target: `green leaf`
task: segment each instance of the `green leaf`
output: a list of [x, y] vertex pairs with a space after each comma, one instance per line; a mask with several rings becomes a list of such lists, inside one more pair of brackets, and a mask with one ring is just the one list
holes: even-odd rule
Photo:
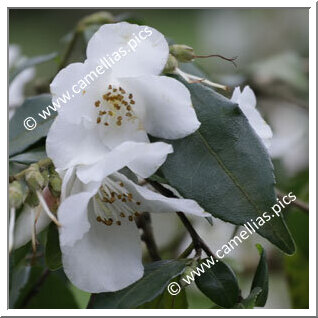
[[49, 269], [54, 270], [61, 268], [62, 264], [61, 256], [61, 252], [59, 242], [59, 234], [57, 228], [55, 224], [51, 222], [48, 229], [47, 235], [47, 239], [45, 251], [45, 260], [47, 265]]
[[262, 293], [262, 289], [259, 287], [255, 287], [250, 293], [250, 295], [239, 303], [236, 308], [241, 309], [251, 309], [258, 305], [257, 304], [257, 300], [261, 293]]
[[268, 267], [266, 257], [266, 253], [262, 246], [258, 243], [256, 246], [260, 254], [260, 260], [254, 276], [251, 288], [251, 293], [256, 288], [258, 287], [262, 290], [259, 294], [256, 299], [255, 305], [259, 307], [264, 307], [266, 303], [268, 295], [268, 288], [269, 284], [268, 277]]
[[24, 70], [26, 69], [45, 62], [52, 60], [57, 57], [57, 53], [56, 52], [46, 55], [38, 56], [31, 58], [27, 59], [11, 72], [10, 71], [9, 79], [10, 84], [14, 78], [20, 73]]
[[[21, 152], [47, 135], [47, 133], [57, 113], [51, 110], [51, 116], [44, 119], [37, 114], [43, 112], [41, 111], [46, 110], [46, 107], [51, 104], [51, 96], [47, 94], [37, 96], [28, 98], [17, 110], [12, 118], [9, 123], [9, 156], [11, 156]], [[32, 130], [27, 130], [24, 126], [24, 120], [29, 117], [33, 117], [37, 121], [37, 126]]]
[[144, 276], [138, 281], [124, 289], [117, 292], [96, 294], [93, 303], [88, 307], [91, 308], [107, 309], [114, 308], [135, 308], [153, 300], [159, 295], [163, 293], [169, 282], [175, 277], [181, 274], [184, 270], [188, 261], [189, 260], [163, 260], [146, 265], [145, 268]]
[[222, 307], [226, 308], [230, 308], [238, 302], [239, 296], [239, 288], [237, 279], [234, 273], [230, 267], [224, 263], [220, 261], [217, 262], [209, 268], [204, 268], [203, 263], [209, 259], [205, 259], [201, 261], [201, 268], [205, 270], [205, 272], [199, 276], [196, 276], [195, 281], [197, 286], [203, 294], [204, 294], [208, 297], [216, 304]]
[[138, 307], [138, 309], [187, 309], [188, 307], [187, 297], [186, 294], [185, 289], [182, 289], [178, 294], [174, 296], [172, 295], [166, 290], [160, 295], [150, 302], [146, 303], [141, 306]]
[[30, 266], [20, 266], [12, 270], [12, 275], [10, 279], [10, 285], [11, 285], [9, 297], [9, 307], [10, 309], [15, 308], [15, 305], [20, 295], [21, 291], [28, 281], [30, 276], [31, 268]]
[[39, 147], [28, 151], [14, 156], [9, 159], [9, 162], [14, 162], [28, 165], [38, 161], [47, 157], [47, 155], [44, 147]]
[[[207, 211], [213, 215], [225, 221], [240, 225], [244, 225], [248, 221], [258, 219], [265, 211], [269, 211], [276, 202], [274, 187], [275, 182], [272, 163], [266, 150], [238, 106], [209, 88], [201, 84], [191, 84], [185, 83], [191, 94], [192, 102], [201, 125], [195, 133], [183, 139], [166, 141], [173, 145], [174, 153], [170, 155], [162, 167], [162, 171], [169, 184], [178, 190], [183, 197], [195, 200]], [[258, 233], [266, 238], [286, 253], [292, 254], [295, 249], [293, 241], [282, 217], [275, 216], [258, 229]]]

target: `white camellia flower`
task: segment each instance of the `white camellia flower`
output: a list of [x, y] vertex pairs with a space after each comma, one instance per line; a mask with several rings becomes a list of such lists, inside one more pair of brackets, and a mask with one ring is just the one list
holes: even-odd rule
[[[21, 105], [24, 99], [24, 88], [27, 83], [32, 80], [35, 74], [35, 68], [29, 68], [24, 70], [15, 77], [12, 81], [9, 86], [9, 119], [14, 115], [15, 109]], [[24, 59], [20, 52], [20, 48], [16, 45], [9, 45], [9, 69], [12, 69], [18, 66]]]
[[[149, 27], [122, 23], [103, 25], [87, 44], [87, 61], [70, 65], [58, 73], [51, 85], [51, 90], [55, 100], [75, 83], [83, 83], [79, 80], [89, 74], [94, 78], [94, 82], [86, 86], [82, 85], [82, 91], [61, 108], [47, 136], [47, 154], [53, 161], [56, 168], [63, 177], [61, 204], [58, 211], [60, 226], [60, 245], [62, 250], [64, 271], [75, 286], [89, 292], [102, 292], [119, 290], [131, 284], [143, 276], [140, 237], [134, 218], [143, 212], [170, 212], [181, 211], [205, 217], [209, 215], [193, 200], [169, 198], [137, 185], [118, 171], [124, 167], [128, 168], [141, 178], [148, 178], [164, 163], [168, 154], [173, 151], [172, 146], [162, 142], [149, 143], [148, 135], [170, 139], [182, 138], [196, 131], [200, 124], [193, 109], [189, 91], [177, 80], [159, 75], [164, 67], [169, 54], [168, 45], [163, 35]], [[120, 48], [125, 48], [129, 53], [101, 75], [96, 77], [92, 73], [102, 56], [109, 56]], [[136, 49], [130, 53], [128, 42], [144, 30], [148, 31], [149, 36], [141, 41]]]
[[249, 86], [245, 86], [241, 93], [240, 87], [236, 87], [231, 98], [231, 102], [237, 103], [244, 114], [247, 118], [251, 126], [263, 142], [267, 149], [270, 149], [271, 139], [273, 135], [270, 127], [264, 120], [259, 112], [256, 108], [256, 97], [253, 91]]

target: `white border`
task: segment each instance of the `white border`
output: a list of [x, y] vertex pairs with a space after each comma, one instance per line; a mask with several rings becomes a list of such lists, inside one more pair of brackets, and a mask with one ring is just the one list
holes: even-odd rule
[[[31, 316], [58, 316], [62, 315], [69, 316], [120, 316], [124, 315], [135, 316], [164, 316], [168, 314], [174, 316], [223, 316], [227, 315], [244, 316], [264, 316], [268, 315], [287, 316], [316, 316], [316, 199], [316, 94], [316, 1], [275, 1], [271, 0], [265, 1], [231, 1], [225, 0], [216, 2], [197, 0], [194, 4], [199, 7], [239, 7], [259, 7], [310, 7], [309, 14], [309, 21], [310, 83], [309, 97], [310, 109], [310, 118], [309, 122], [310, 140], [310, 219], [310, 309], [265, 309], [243, 310], [225, 309], [212, 312], [208, 309], [154, 310], [120, 310], [116, 309], [102, 310], [90, 310], [86, 309], [68, 310], [59, 309], [53, 310], [29, 310], [7, 309], [7, 265], [5, 260], [7, 253], [7, 231], [6, 208], [2, 208], [1, 237], [0, 251], [2, 256], [0, 277], [2, 282], [0, 293], [1, 298], [0, 309], [0, 314], [10, 316], [18, 315]], [[27, 1], [19, 0], [12, 0], [1, 4], [0, 19], [1, 26], [0, 28], [2, 43], [7, 42], [7, 7], [24, 7], [27, 3], [28, 7], [75, 7], [74, 4], [85, 8], [98, 7], [104, 7], [107, 3], [107, 7], [131, 7], [132, 3], [136, 7], [191, 7], [183, 1], [174, 2], [170, 0], [152, 1], [153, 2], [136, 0], [132, 2], [127, 1], [115, 1], [112, 5], [103, 1], [91, 0], [86, 3], [84, 2], [61, 0], [50, 1], [32, 0]], [[7, 143], [7, 113], [4, 105], [7, 104], [6, 94], [2, 94], [2, 107], [0, 107], [1, 117], [5, 122], [0, 127], [1, 144], [4, 150]], [[7, 202], [7, 185], [2, 176], [6, 175], [7, 159], [3, 155], [1, 161], [2, 177], [1, 192], [3, 196], [3, 202]], [[0, 52], [2, 69], [7, 71], [7, 53], [3, 46]], [[7, 87], [7, 75], [2, 70], [1, 82], [1, 87]]]

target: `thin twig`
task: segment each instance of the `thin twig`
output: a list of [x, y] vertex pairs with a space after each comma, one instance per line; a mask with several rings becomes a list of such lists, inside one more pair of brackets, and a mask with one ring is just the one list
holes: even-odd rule
[[[180, 218], [185, 227], [188, 231], [192, 239], [194, 248], [195, 249], [197, 254], [200, 254], [202, 249], [208, 256], [212, 256], [215, 257], [210, 249], [202, 239], [193, 227], [191, 223], [183, 212], [177, 212], [178, 217]], [[147, 182], [151, 184], [156, 190], [162, 194], [167, 197], [170, 197], [177, 198], [177, 196], [175, 196], [173, 192], [163, 186], [159, 183], [155, 181], [147, 179]]]
[[[295, 200], [290, 202], [290, 205], [297, 207], [306, 213], [309, 213], [309, 207], [307, 203], [303, 202], [303, 201], [296, 198]], [[287, 195], [287, 194], [282, 193], [281, 191], [276, 189], [277, 195], [279, 198], [280, 199], [281, 199]]]
[[237, 56], [231, 58], [227, 58], [221, 55], [217, 54], [212, 54], [210, 55], [196, 55], [193, 57], [198, 58], [203, 58], [218, 57], [222, 59], [230, 62], [236, 67], [237, 67], [237, 63], [236, 65], [235, 60], [239, 57]]
[[143, 234], [142, 234], [141, 238], [145, 243], [150, 256], [153, 261], [157, 261], [161, 260], [161, 258], [158, 252], [158, 249], [154, 238], [153, 231], [151, 223], [151, 219], [150, 214], [149, 212], [143, 212], [136, 220], [137, 226], [143, 230]]
[[50, 270], [48, 269], [46, 269], [35, 284], [29, 292], [24, 299], [21, 304], [21, 308], [26, 308], [30, 301], [40, 290], [40, 288], [44, 283], [46, 279], [49, 275], [50, 274]]

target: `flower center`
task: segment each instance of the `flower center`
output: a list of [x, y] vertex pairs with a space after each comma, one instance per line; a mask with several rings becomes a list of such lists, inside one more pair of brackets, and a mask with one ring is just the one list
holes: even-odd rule
[[94, 197], [95, 203], [99, 206], [95, 208], [96, 220], [108, 226], [112, 225], [114, 223], [121, 225], [120, 219], [127, 217], [129, 221], [133, 221], [135, 217], [139, 217], [140, 213], [137, 209], [142, 203], [138, 201], [135, 201], [132, 194], [126, 190], [123, 182], [116, 182], [110, 179], [111, 178], [106, 178], [103, 183], [98, 192]]
[[102, 124], [106, 126], [110, 126], [115, 125], [119, 127], [126, 122], [134, 122], [137, 118], [133, 110], [133, 105], [135, 105], [135, 101], [132, 93], [127, 93], [124, 89], [120, 87], [116, 87], [113, 85], [109, 85], [106, 92], [100, 100], [95, 101], [94, 105], [98, 110], [96, 122], [98, 124]]

